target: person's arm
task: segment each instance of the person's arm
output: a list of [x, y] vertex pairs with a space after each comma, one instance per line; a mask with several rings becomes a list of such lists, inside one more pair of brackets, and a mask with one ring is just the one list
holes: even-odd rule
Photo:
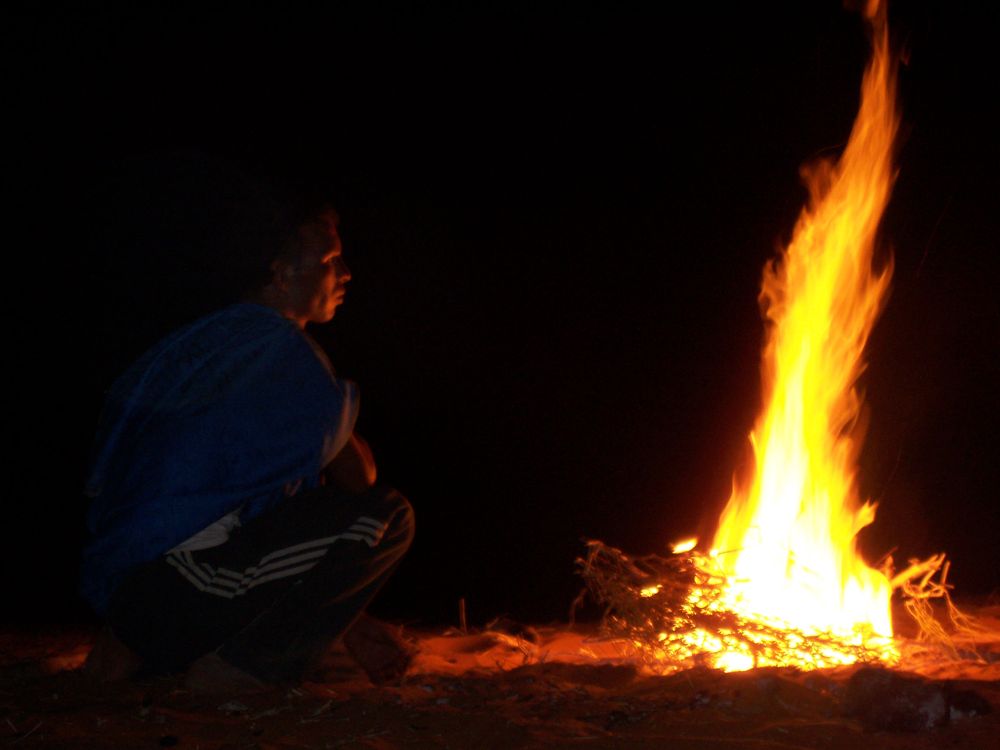
[[351, 493], [362, 493], [375, 484], [377, 474], [375, 462], [371, 450], [366, 441], [354, 432], [345, 445], [327, 466], [324, 471], [327, 481]]

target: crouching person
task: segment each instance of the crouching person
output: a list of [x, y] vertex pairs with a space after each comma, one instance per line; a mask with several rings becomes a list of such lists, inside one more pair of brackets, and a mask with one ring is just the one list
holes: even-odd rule
[[356, 384], [337, 377], [325, 354], [305, 332], [305, 325], [330, 322], [343, 299], [350, 273], [342, 258], [336, 215], [328, 209], [291, 224], [287, 237], [276, 248], [260, 284], [240, 303], [199, 320], [164, 339], [121, 376], [108, 394], [97, 436], [95, 459], [87, 488], [91, 498], [81, 591], [108, 624], [87, 661], [86, 670], [101, 681], [127, 677], [142, 669], [157, 673], [185, 671], [191, 688], [234, 692], [297, 681], [339, 636], [376, 683], [401, 676], [410, 657], [407, 648], [393, 633], [365, 616], [363, 611], [395, 568], [413, 540], [413, 509], [400, 493], [378, 484], [372, 452], [353, 428], [359, 411]]

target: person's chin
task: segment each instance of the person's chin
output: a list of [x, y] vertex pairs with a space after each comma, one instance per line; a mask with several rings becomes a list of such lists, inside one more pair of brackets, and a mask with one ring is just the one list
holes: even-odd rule
[[335, 316], [340, 306], [340, 301], [337, 301], [328, 306], [323, 315], [323, 322], [330, 322]]
[[335, 316], [336, 308], [328, 308], [326, 309], [316, 311], [308, 317], [307, 322], [314, 325], [321, 325], [330, 322]]

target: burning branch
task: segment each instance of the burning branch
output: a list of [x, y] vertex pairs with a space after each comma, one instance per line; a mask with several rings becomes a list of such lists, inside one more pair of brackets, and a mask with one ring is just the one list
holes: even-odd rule
[[[947, 568], [944, 553], [940, 553], [922, 561], [912, 558], [908, 567], [900, 573], [895, 575], [889, 574], [892, 590], [902, 587], [906, 587], [921, 592], [925, 590], [933, 576], [945, 563], [945, 572]], [[944, 591], [943, 580], [941, 585], [934, 587], [935, 592]], [[920, 595], [925, 598], [929, 596], [940, 596], [940, 593], [927, 593]], [[921, 581], [915, 585], [909, 582], [920, 576]]]

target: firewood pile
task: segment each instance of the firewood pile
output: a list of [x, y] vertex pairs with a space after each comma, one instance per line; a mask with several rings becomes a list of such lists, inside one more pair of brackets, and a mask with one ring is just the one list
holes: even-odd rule
[[[866, 633], [854, 644], [832, 634], [808, 633], [749, 620], [724, 606], [725, 578], [711, 571], [716, 568], [708, 557], [694, 550], [665, 557], [655, 554], [633, 557], [598, 540], [586, 540], [586, 554], [577, 560], [578, 571], [587, 586], [582, 591], [603, 607], [602, 630], [605, 636], [616, 640], [655, 673], [666, 674], [697, 666], [712, 666], [713, 655], [724, 651], [752, 656], [754, 666], [787, 663], [824, 667], [847, 663], [886, 663], [885, 650], [869, 646]], [[916, 625], [917, 636], [908, 642], [903, 652], [906, 660], [983, 660], [972, 644], [984, 630], [974, 619], [962, 613], [951, 600], [947, 579], [948, 565], [942, 554], [923, 561], [912, 560], [908, 568], [893, 576], [891, 558], [885, 561], [882, 568], [901, 595], [904, 608]]]

